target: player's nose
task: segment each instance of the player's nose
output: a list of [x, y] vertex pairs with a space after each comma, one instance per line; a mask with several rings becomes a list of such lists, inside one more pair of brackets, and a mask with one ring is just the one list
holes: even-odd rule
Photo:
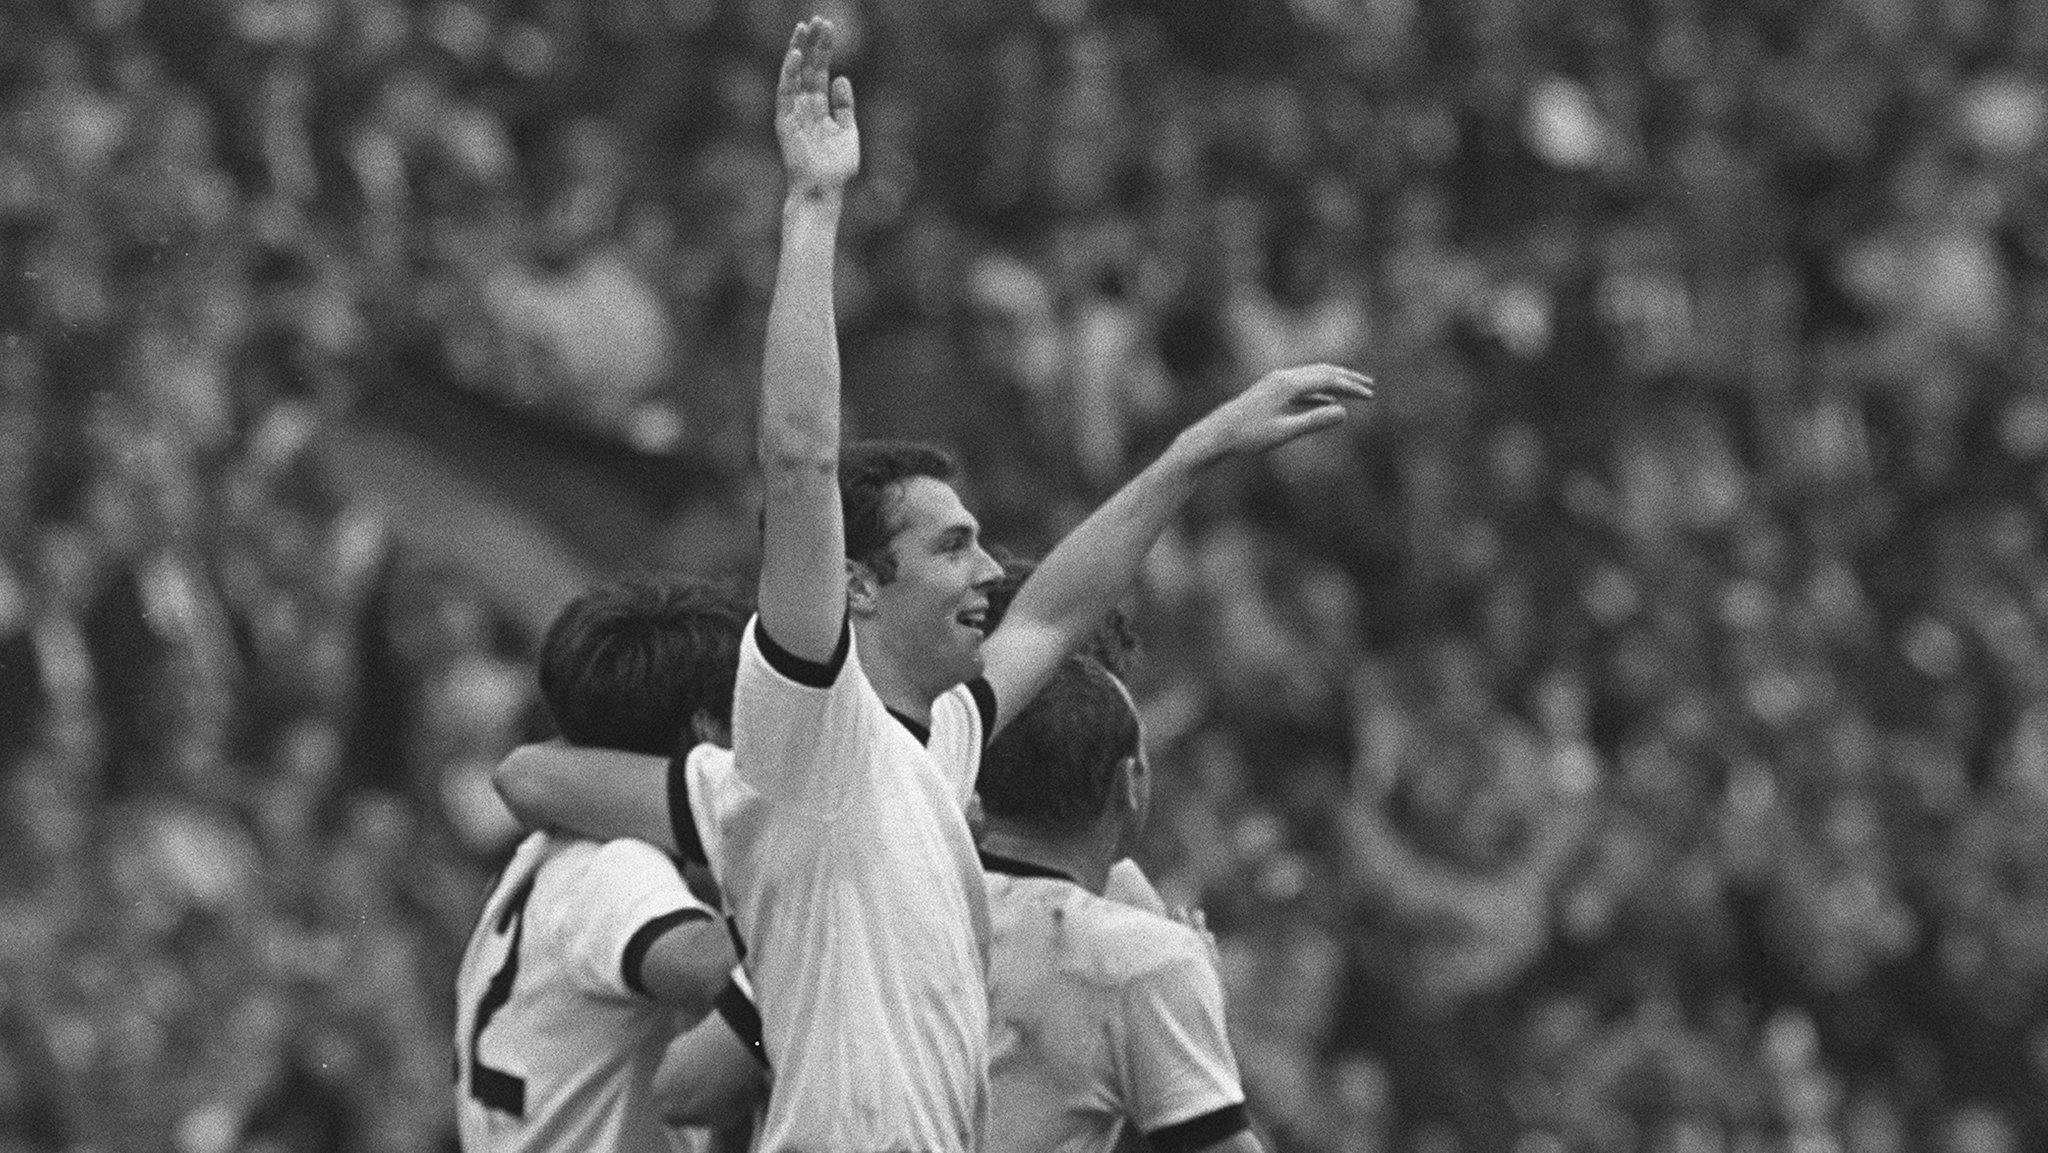
[[1004, 568], [985, 548], [976, 545], [976, 564], [974, 572], [974, 586], [979, 588], [996, 584], [1004, 575]]

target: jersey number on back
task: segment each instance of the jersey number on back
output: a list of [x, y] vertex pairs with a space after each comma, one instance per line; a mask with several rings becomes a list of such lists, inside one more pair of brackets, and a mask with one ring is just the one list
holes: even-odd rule
[[522, 1119], [524, 1114], [525, 1083], [523, 1078], [484, 1065], [479, 1056], [480, 1037], [496, 1012], [509, 1001], [517, 974], [524, 910], [535, 883], [529, 878], [516, 893], [499, 918], [496, 931], [501, 936], [510, 931], [510, 946], [503, 964], [490, 980], [479, 1002], [470, 1038], [468, 1066], [470, 1096], [485, 1106]]

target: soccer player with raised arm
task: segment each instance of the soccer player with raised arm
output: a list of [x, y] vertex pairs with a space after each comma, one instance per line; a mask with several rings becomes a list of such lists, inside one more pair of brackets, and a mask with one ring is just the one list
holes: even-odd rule
[[[464, 1153], [564, 1153], [598, 1148], [636, 1153], [670, 1153], [652, 1086], [669, 1042], [704, 1017], [734, 962], [734, 950], [719, 914], [690, 893], [675, 861], [649, 844], [632, 840], [596, 841], [537, 831], [522, 841], [488, 898], [457, 971], [457, 1129]], [[625, 583], [586, 593], [557, 615], [544, 640], [539, 675], [544, 699], [566, 741], [653, 754], [671, 750], [693, 722], [722, 729], [730, 720], [731, 684], [745, 602], [708, 585]]]
[[[986, 1102], [986, 898], [964, 811], [988, 736], [1031, 695], [1128, 587], [1143, 557], [1216, 460], [1262, 451], [1345, 420], [1342, 402], [1371, 396], [1365, 379], [1341, 367], [1307, 366], [1273, 372], [1181, 434], [1166, 452], [1064, 540], [1022, 589], [1002, 628], [984, 638], [988, 591], [1000, 573], [953, 488], [944, 454], [914, 446], [841, 451], [832, 277], [838, 218], [859, 158], [851, 84], [830, 75], [832, 27], [816, 17], [794, 32], [777, 90], [777, 130], [787, 177], [782, 249], [769, 317], [758, 426], [764, 529], [758, 615], [745, 635], [734, 704], [735, 802], [720, 819], [725, 894], [742, 936], [774, 1082], [760, 1149], [813, 1151], [960, 1150], [978, 1148]], [[571, 783], [560, 810], [532, 803], [549, 785], [519, 785], [528, 818], [596, 832], [586, 816], [668, 804], [658, 765], [649, 776]], [[624, 789], [592, 804], [572, 794]], [[638, 827], [676, 825], [660, 816]]]

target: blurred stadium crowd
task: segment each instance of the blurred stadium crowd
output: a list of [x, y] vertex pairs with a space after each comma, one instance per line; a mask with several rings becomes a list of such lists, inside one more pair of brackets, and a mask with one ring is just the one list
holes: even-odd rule
[[[1054, 0], [953, 4], [823, 4], [850, 36], [866, 145], [840, 280], [853, 432], [931, 437], [959, 449], [994, 539], [1039, 551], [1187, 418], [1272, 365], [1331, 358], [1374, 373], [1384, 398], [1370, 421], [1215, 483], [1147, 570], [1139, 680], [1163, 788], [1148, 865], [1216, 927], [1254, 1114], [1281, 1151], [2019, 1152], [2048, 1142], [2048, 275], [2048, 6], [2019, 0], [1460, 0]], [[0, 8], [0, 1150], [430, 1150], [450, 1147], [448, 997], [454, 957], [509, 833], [481, 773], [535, 726], [531, 627], [447, 559], [406, 546], [321, 468], [320, 438], [389, 388], [451, 388], [636, 453], [740, 477], [777, 221], [768, 76], [800, 6], [768, 0], [23, 0]], [[745, 554], [745, 510], [696, 515], [648, 554], [666, 563]]]

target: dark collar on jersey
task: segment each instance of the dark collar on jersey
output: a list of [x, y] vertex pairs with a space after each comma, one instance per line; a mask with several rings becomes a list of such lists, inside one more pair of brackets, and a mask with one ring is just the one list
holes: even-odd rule
[[919, 722], [904, 713], [889, 707], [888, 712], [922, 745], [929, 745], [931, 733], [929, 726]]
[[1062, 880], [1079, 886], [1079, 881], [1067, 873], [1045, 866], [998, 855], [982, 850], [979, 855], [984, 871], [1002, 873], [1019, 877]]
[[[986, 747], [996, 728], [998, 703], [993, 690], [985, 677], [977, 676], [965, 684], [980, 716], [982, 724], [981, 746]], [[893, 708], [888, 708], [888, 712], [923, 745], [929, 745], [931, 734], [929, 725], [919, 722], [908, 715]]]

